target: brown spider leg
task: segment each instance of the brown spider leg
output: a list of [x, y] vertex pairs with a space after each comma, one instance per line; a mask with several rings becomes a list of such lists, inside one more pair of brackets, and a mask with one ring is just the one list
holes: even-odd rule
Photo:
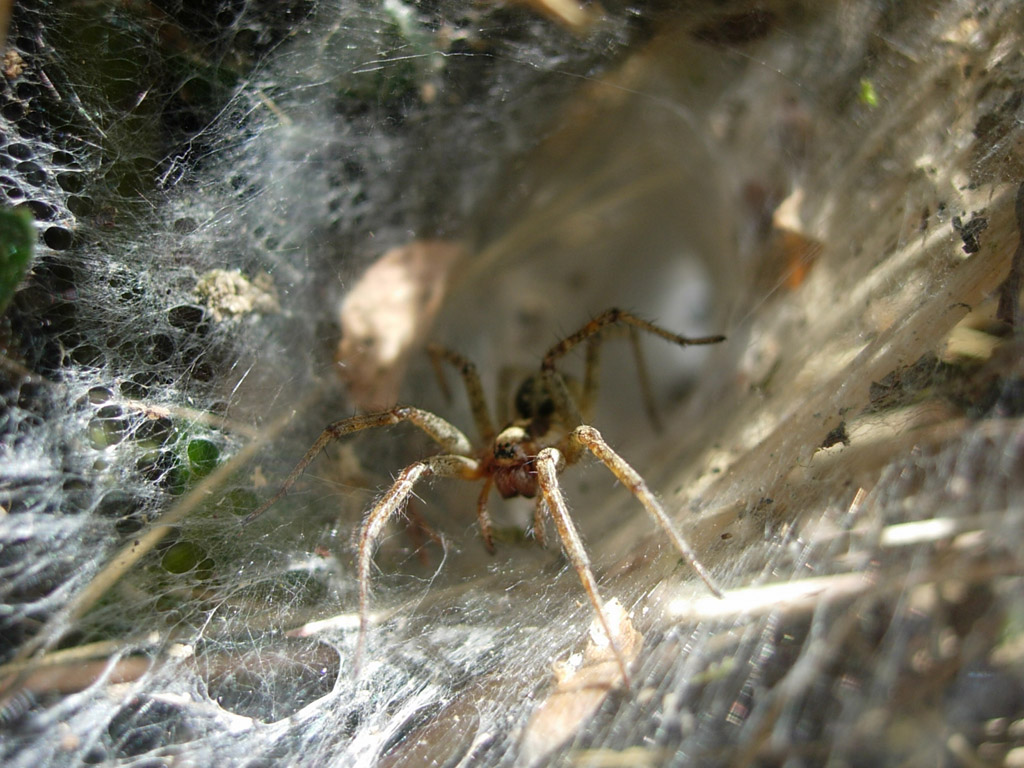
[[443, 397], [446, 403], [450, 404], [452, 400], [451, 392], [444, 372], [443, 361], [442, 348], [433, 344], [428, 344], [426, 348], [429, 355], [432, 367]]
[[428, 349], [445, 397], [451, 400], [440, 362], [447, 362], [457, 369], [464, 382], [474, 420], [482, 443], [486, 444], [493, 440], [495, 433], [481, 381], [474, 363], [457, 352], [432, 343]]
[[[600, 347], [608, 335], [599, 331], [586, 340], [586, 351], [583, 386], [580, 398], [579, 407], [583, 423], [590, 423], [599, 388]], [[632, 350], [644, 407], [648, 419], [655, 431], [660, 431], [661, 424], [651, 385], [648, 371], [637, 328], [631, 325], [626, 328]]]
[[477, 506], [477, 517], [481, 535], [487, 550], [492, 554], [496, 553], [493, 542], [492, 526], [491, 519], [487, 507], [487, 500], [493, 484], [493, 479], [487, 476], [484, 481], [483, 487], [478, 497]]
[[603, 340], [602, 336], [598, 335], [587, 340], [583, 383], [579, 406], [582, 423], [590, 423], [599, 388], [600, 350], [600, 345]]
[[384, 411], [354, 416], [329, 424], [286, 478], [279, 490], [257, 509], [246, 517], [243, 522], [248, 523], [260, 515], [287, 493], [308, 466], [331, 441], [362, 430], [394, 425], [406, 421], [411, 422], [442, 447], [446, 453], [462, 455], [472, 454], [472, 447], [468, 438], [457, 428], [438, 416], [420, 409], [402, 406]]
[[546, 546], [545, 516], [548, 512], [547, 505], [542, 494], [536, 498], [534, 510], [533, 534], [536, 541], [542, 548]]
[[465, 479], [477, 479], [479, 472], [479, 465], [475, 460], [461, 455], [438, 455], [413, 463], [404, 469], [393, 484], [369, 512], [360, 529], [357, 554], [357, 573], [359, 604], [359, 627], [353, 661], [353, 674], [358, 674], [364, 652], [369, 623], [369, 586], [370, 568], [377, 542], [388, 520], [408, 499], [417, 481], [425, 476], [458, 477]]
[[576, 428], [569, 436], [569, 443], [582, 446], [600, 460], [637, 499], [666, 534], [673, 544], [716, 597], [722, 597], [723, 593], [684, 537], [678, 532], [655, 495], [650, 491], [642, 477], [617, 453], [608, 445], [598, 431], [591, 426], [583, 425]]
[[611, 628], [611, 624], [604, 611], [603, 605], [585, 548], [570, 515], [558, 483], [557, 474], [565, 465], [565, 459], [556, 448], [548, 447], [539, 452], [536, 460], [537, 476], [543, 498], [554, 522], [567, 556], [575, 569], [615, 655], [624, 683], [628, 689], [630, 680], [626, 663]]
[[406, 507], [407, 529], [408, 534], [415, 551], [420, 561], [424, 566], [428, 566], [430, 562], [429, 554], [426, 547], [427, 539], [440, 546], [443, 542], [441, 537], [427, 522], [414, 503], [410, 502]]
[[657, 336], [681, 346], [713, 344], [724, 341], [725, 337], [721, 335], [702, 337], [684, 337], [618, 308], [612, 308], [597, 316], [575, 332], [564, 338], [548, 350], [542, 361], [542, 370], [552, 370], [557, 359], [562, 357], [579, 344], [598, 334], [606, 327], [620, 323], [624, 323]]
[[661, 420], [653, 394], [645, 358], [636, 327], [629, 326], [629, 337], [634, 356], [635, 366], [639, 382], [644, 409], [650, 424], [656, 432], [661, 432]]

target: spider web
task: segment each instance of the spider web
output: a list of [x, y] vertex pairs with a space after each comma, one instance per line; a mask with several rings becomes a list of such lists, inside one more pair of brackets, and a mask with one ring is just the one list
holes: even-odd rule
[[[1012, 266], [1020, 261], [1022, 13], [1015, 2], [757, 3], [582, 6], [581, 17], [510, 4], [220, 0], [113, 4], [86, 2], [17, 4], [9, 31], [0, 102], [0, 183], [10, 203], [30, 209], [40, 237], [34, 262], [5, 316], [0, 472], [1, 761], [6, 765], [184, 762], [376, 765], [873, 763], [999, 762], [1020, 752], [1022, 735], [1020, 347]], [[453, 483], [419, 487], [411, 508], [440, 539], [396, 524], [377, 553], [371, 635], [363, 674], [350, 674], [357, 622], [352, 536], [362, 513], [399, 468], [433, 448], [412, 429], [383, 430], [331, 447], [287, 498], [253, 525], [241, 525], [328, 422], [353, 411], [337, 378], [338, 303], [375, 258], [414, 241], [456, 242], [466, 255], [443, 279], [446, 298], [428, 335], [475, 359], [492, 394], [503, 372], [530, 370], [554, 341], [613, 304], [690, 335], [726, 331], [726, 345], [685, 351], [645, 338], [661, 429], [647, 423], [627, 344], [607, 342], [594, 424], [647, 479], [728, 592], [722, 601], [706, 594], [613, 476], [591, 462], [562, 476], [606, 599], [616, 597], [643, 638], [629, 687], [589, 694], [566, 684], [583, 666], [591, 611], [565, 558], [515, 533], [529, 522], [530, 504], [494, 504], [499, 552], [488, 556], [474, 530], [475, 487]], [[412, 355], [401, 398], [471, 428], [464, 397], [446, 403], [421, 356]]]

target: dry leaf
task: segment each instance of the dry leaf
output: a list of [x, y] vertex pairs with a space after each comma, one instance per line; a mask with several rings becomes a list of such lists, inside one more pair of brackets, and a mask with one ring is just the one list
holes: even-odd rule
[[[571, 737], [595, 712], [609, 693], [624, 683], [618, 661], [599, 620], [596, 616], [589, 629], [590, 638], [582, 654], [573, 654], [568, 660], [554, 664], [555, 688], [534, 712], [526, 728], [523, 743], [523, 753], [526, 764], [534, 764]], [[614, 597], [605, 604], [604, 610], [615, 636], [615, 642], [626, 664], [630, 664], [638, 657], [644, 638], [633, 626], [629, 615]]]
[[423, 343], [443, 302], [451, 269], [463, 253], [461, 246], [446, 241], [415, 241], [407, 245], [388, 251], [370, 267], [348, 293], [341, 307], [342, 336], [336, 356], [342, 376], [348, 384], [351, 397], [359, 409], [370, 411], [394, 406], [409, 354]]

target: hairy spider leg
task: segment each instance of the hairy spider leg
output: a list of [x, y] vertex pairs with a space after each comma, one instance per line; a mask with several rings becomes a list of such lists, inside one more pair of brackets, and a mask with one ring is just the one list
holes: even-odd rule
[[[435, 371], [446, 399], [451, 399], [442, 363], [447, 362], [456, 368], [463, 380], [474, 420], [483, 445], [491, 444], [496, 436], [482, 384], [475, 364], [466, 357], [455, 351], [437, 344], [430, 344], [427, 348]], [[478, 497], [476, 510], [481, 536], [488, 551], [493, 554], [495, 550], [493, 540], [493, 526], [487, 506], [488, 497], [493, 486], [493, 479], [489, 476], [484, 478], [484, 484]]]
[[443, 395], [450, 401], [450, 393], [441, 363], [446, 362], [455, 367], [464, 381], [474, 421], [483, 444], [491, 443], [496, 433], [494, 429], [482, 384], [475, 364], [457, 352], [436, 344], [431, 344], [427, 347], [436, 374], [441, 385]]
[[604, 610], [603, 605], [585, 548], [570, 515], [557, 479], [558, 472], [565, 467], [566, 460], [557, 448], [550, 447], [542, 449], [535, 460], [539, 485], [546, 507], [551, 515], [567, 556], [575, 569], [615, 655], [624, 683], [628, 689], [630, 679], [625, 660], [619, 648]]
[[452, 396], [443, 367], [444, 358], [443, 353], [445, 348], [428, 342], [426, 349], [438, 384], [446, 404], [451, 404], [452, 400]]
[[672, 542], [675, 547], [716, 597], [723, 597], [722, 591], [684, 537], [678, 532], [655, 495], [650, 491], [640, 474], [624, 459], [610, 447], [598, 431], [591, 426], [580, 425], [569, 436], [569, 455], [578, 455], [579, 450], [574, 451], [570, 446], [578, 446], [588, 451], [604, 464], [643, 506]]
[[[606, 338], [605, 334], [612, 327], [621, 324], [626, 326], [633, 354], [645, 410], [648, 419], [656, 430], [660, 430], [660, 420], [653, 396], [645, 360], [639, 338], [639, 331], [648, 332], [681, 346], [714, 344], [725, 340], [725, 336], [717, 335], [702, 337], [684, 337], [620, 309], [612, 308], [599, 315], [549, 349], [543, 358], [541, 368], [546, 375], [549, 389], [556, 400], [556, 405], [573, 420], [571, 426], [589, 423], [599, 387], [600, 345]], [[585, 367], [583, 387], [578, 406], [573, 401], [564, 382], [558, 383], [551, 374], [555, 369], [555, 362], [583, 342], [586, 342]]]
[[549, 513], [543, 494], [539, 494], [535, 500], [533, 530], [533, 535], [539, 546], [546, 547], [546, 540], [545, 521], [546, 517]]
[[417, 481], [425, 476], [454, 477], [470, 480], [479, 478], [479, 466], [475, 460], [465, 456], [444, 454], [415, 462], [404, 469], [393, 484], [368, 513], [360, 530], [357, 554], [357, 574], [359, 601], [359, 626], [355, 651], [353, 657], [353, 674], [359, 674], [369, 626], [369, 594], [370, 568], [378, 540], [388, 521], [394, 513], [402, 508], [411, 494]]
[[579, 344], [602, 332], [606, 327], [622, 323], [650, 333], [680, 346], [715, 344], [725, 340], [725, 336], [717, 335], [702, 337], [684, 337], [621, 309], [613, 308], [598, 315], [575, 332], [566, 337], [550, 348], [542, 360], [542, 370], [553, 370], [557, 359], [562, 357]]
[[[608, 325], [596, 332], [586, 340], [584, 377], [582, 392], [580, 396], [579, 409], [584, 423], [590, 423], [600, 385], [599, 378], [601, 345], [607, 338]], [[644, 354], [640, 343], [638, 329], [630, 324], [626, 329], [633, 355], [645, 413], [652, 427], [657, 431], [661, 431], [661, 421], [655, 401]]]
[[632, 349], [644, 407], [648, 420], [656, 432], [660, 432], [662, 428], [660, 416], [653, 393], [645, 358], [636, 326], [629, 326], [629, 338]]
[[243, 522], [248, 523], [259, 516], [286, 494], [313, 460], [319, 455], [330, 442], [353, 433], [367, 429], [390, 426], [406, 421], [415, 425], [437, 443], [447, 454], [470, 455], [473, 451], [469, 439], [456, 427], [440, 417], [422, 409], [402, 406], [383, 411], [355, 416], [335, 422], [327, 426], [310, 448], [286, 478], [279, 490], [257, 509], [246, 517]]
[[487, 500], [493, 485], [493, 478], [487, 475], [484, 479], [483, 486], [478, 497], [476, 510], [478, 522], [482, 538], [487, 549], [492, 554], [496, 553], [493, 542], [492, 523], [487, 507]]
[[410, 502], [405, 509], [406, 527], [409, 537], [421, 563], [425, 566], [429, 566], [430, 560], [426, 547], [427, 539], [442, 547], [444, 543], [442, 538], [428, 523], [415, 504]]
[[582, 390], [579, 399], [579, 408], [583, 423], [591, 423], [594, 406], [598, 395], [601, 343], [604, 339], [604, 335], [599, 333], [587, 340], [585, 351], [584, 375]]

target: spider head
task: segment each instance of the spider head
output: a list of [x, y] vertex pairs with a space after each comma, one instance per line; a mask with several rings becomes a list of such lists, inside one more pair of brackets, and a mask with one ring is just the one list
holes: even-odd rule
[[494, 464], [501, 466], [508, 466], [522, 464], [530, 459], [526, 449], [526, 444], [531, 440], [526, 430], [516, 423], [502, 430], [494, 440], [493, 449]]
[[530, 498], [535, 497], [537, 490], [537, 480], [532, 464], [537, 448], [526, 429], [518, 424], [513, 424], [502, 430], [495, 439], [489, 464], [489, 470], [496, 488], [504, 498], [519, 496]]

